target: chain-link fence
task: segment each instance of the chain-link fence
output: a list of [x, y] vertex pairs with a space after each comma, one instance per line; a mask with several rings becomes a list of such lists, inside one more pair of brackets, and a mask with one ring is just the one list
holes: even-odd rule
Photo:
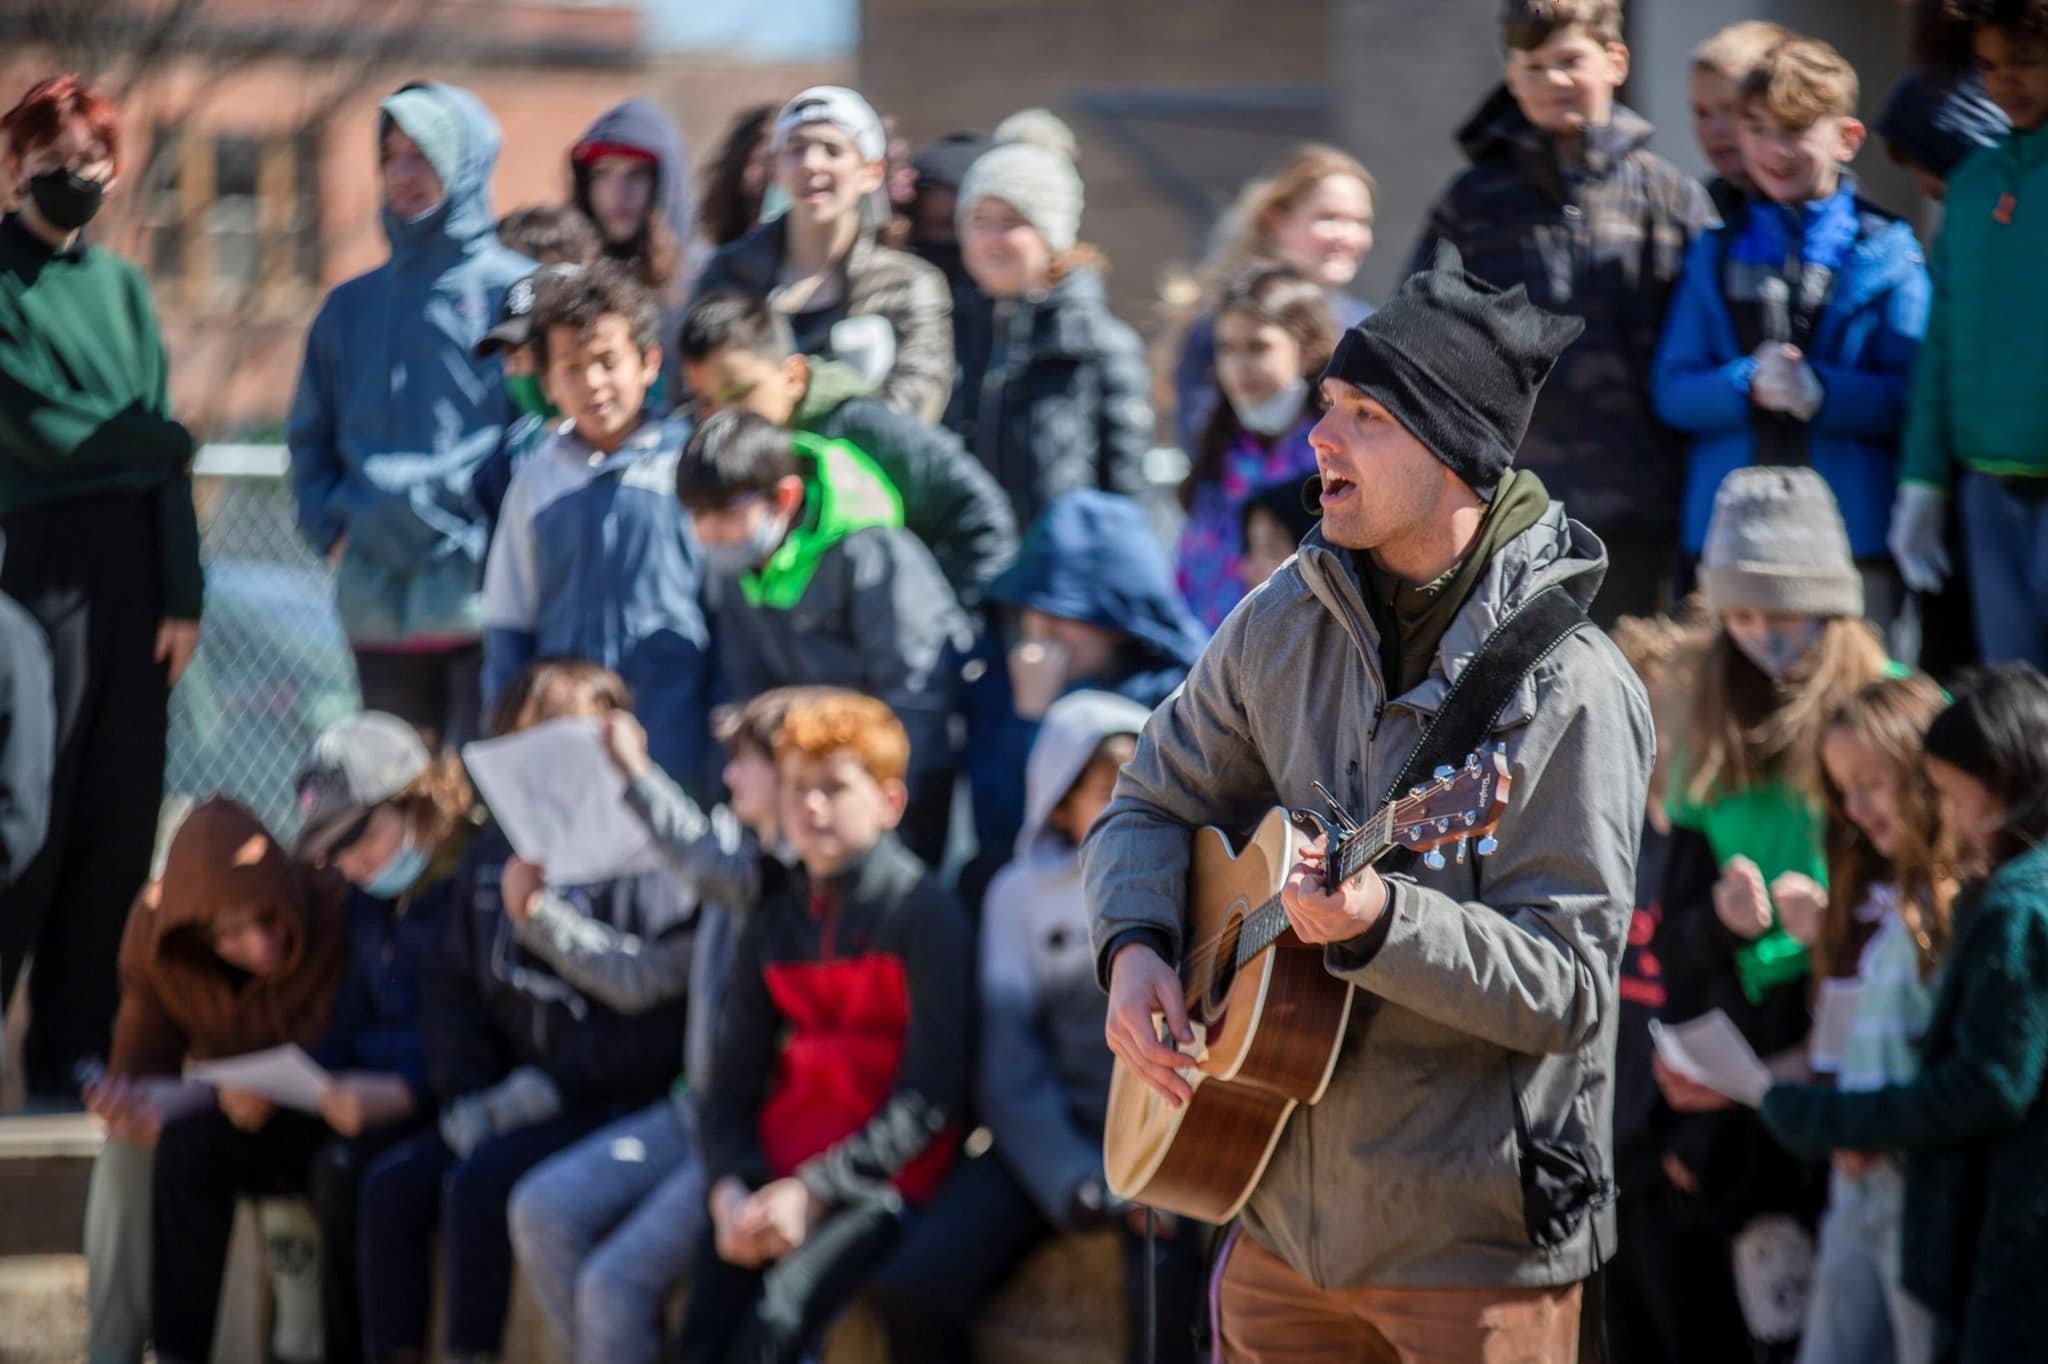
[[250, 807], [281, 839], [295, 836], [298, 823], [291, 778], [317, 731], [360, 706], [355, 671], [334, 607], [330, 574], [298, 535], [282, 447], [214, 445], [201, 452], [195, 488], [207, 577], [206, 610], [198, 653], [172, 696], [166, 795], [172, 799], [227, 795]]

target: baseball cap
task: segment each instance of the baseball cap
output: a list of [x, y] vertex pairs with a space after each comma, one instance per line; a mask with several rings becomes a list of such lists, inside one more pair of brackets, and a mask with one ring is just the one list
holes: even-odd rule
[[337, 722], [318, 734], [295, 782], [297, 809], [302, 821], [295, 854], [306, 860], [321, 861], [352, 840], [373, 808], [399, 795], [429, 766], [430, 756], [416, 729], [390, 713], [366, 711]]
[[795, 129], [814, 123], [828, 123], [838, 128], [852, 138], [859, 153], [866, 162], [880, 161], [886, 157], [887, 139], [882, 122], [870, 104], [858, 93], [845, 86], [813, 86], [798, 94], [784, 106], [775, 123], [773, 145], [779, 150]]
[[504, 349], [516, 349], [529, 343], [532, 335], [532, 318], [540, 285], [550, 279], [572, 277], [581, 271], [581, 265], [564, 262], [543, 267], [516, 281], [507, 288], [495, 325], [478, 341], [473, 353], [476, 359], [484, 359]]

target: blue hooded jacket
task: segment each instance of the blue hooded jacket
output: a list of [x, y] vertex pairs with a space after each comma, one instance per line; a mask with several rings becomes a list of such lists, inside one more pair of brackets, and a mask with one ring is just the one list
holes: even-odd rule
[[711, 638], [703, 605], [703, 560], [675, 491], [676, 467], [688, 430], [680, 420], [650, 419], [610, 456], [596, 453], [565, 420], [520, 467], [505, 498], [485, 574], [483, 700], [488, 710], [522, 666], [539, 656], [575, 656], [615, 669], [630, 687], [655, 762], [695, 796], [705, 796], [710, 775], [708, 729], [712, 684]]
[[[1829, 483], [1842, 512], [1855, 558], [1880, 559], [1887, 555], [1886, 542], [1911, 375], [1928, 318], [1931, 288], [1923, 254], [1909, 224], [1858, 200], [1856, 234], [1815, 324], [1807, 356], [1826, 394], [1808, 427], [1811, 466]], [[1718, 227], [1703, 234], [1690, 250], [1654, 364], [1651, 386], [1657, 414], [1666, 424], [1692, 437], [1681, 510], [1682, 546], [1690, 556], [1702, 553], [1716, 492], [1729, 472], [1753, 464], [1756, 441], [1749, 390], [1758, 362], [1741, 349], [1721, 278], [1729, 228]], [[1752, 199], [1752, 214], [1773, 207]]]
[[399, 644], [420, 639], [473, 638], [480, 632], [480, 585], [487, 533], [484, 513], [472, 495], [471, 478], [498, 448], [515, 415], [496, 359], [477, 361], [471, 352], [496, 317], [505, 290], [535, 266], [499, 244], [495, 235], [490, 183], [501, 140], [494, 120], [472, 93], [429, 82], [409, 86], [383, 102], [378, 135], [393, 123], [419, 143], [443, 181], [444, 202], [418, 220], [402, 221], [386, 206], [380, 214], [392, 255], [383, 265], [332, 290], [313, 323], [286, 433], [301, 531], [322, 555], [347, 538], [337, 580], [337, 603], [348, 638], [357, 644]]
[[[1173, 568], [1142, 506], [1129, 497], [1095, 490], [1079, 490], [1055, 500], [1026, 534], [1015, 562], [988, 587], [986, 601], [1017, 611], [1027, 608], [1111, 630], [1130, 637], [1113, 675], [1067, 679], [1064, 691], [1093, 690], [1116, 694], [1151, 709], [1179, 687], [1206, 645], [1209, 636], [1177, 590]], [[970, 699], [969, 773], [984, 874], [1010, 858], [1024, 814], [1023, 775], [1039, 725], [1015, 715], [1002, 641], [990, 637], [976, 652], [983, 667]]]

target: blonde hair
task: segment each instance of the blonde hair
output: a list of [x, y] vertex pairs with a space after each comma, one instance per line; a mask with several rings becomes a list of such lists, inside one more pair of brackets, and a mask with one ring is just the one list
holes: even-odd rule
[[1693, 71], [1718, 75], [1739, 83], [1777, 47], [1796, 36], [1793, 31], [1778, 23], [1765, 20], [1747, 20], [1724, 27], [1694, 49], [1691, 60]]
[[1829, 902], [1818, 940], [1812, 948], [1815, 978], [1823, 978], [1852, 957], [1857, 936], [1855, 914], [1877, 884], [1888, 880], [1898, 887], [1900, 916], [1915, 944], [1922, 979], [1930, 976], [1949, 945], [1952, 906], [1959, 881], [1955, 846], [1922, 763], [1923, 736], [1948, 701], [1933, 680], [1917, 674], [1873, 682], [1842, 701], [1829, 717], [1822, 736], [1841, 732], [1877, 750], [1895, 767], [1900, 795], [1900, 848], [1890, 860], [1877, 853], [1847, 814], [1840, 792], [1827, 780]]
[[1859, 79], [1852, 65], [1832, 46], [1817, 39], [1795, 38], [1773, 48], [1742, 80], [1738, 106], [1746, 111], [1759, 105], [1770, 118], [1789, 127], [1804, 128], [1829, 117], [1854, 117], [1860, 93]]
[[1315, 142], [1297, 146], [1269, 172], [1247, 182], [1214, 226], [1206, 255], [1192, 270], [1180, 266], [1168, 271], [1161, 285], [1159, 341], [1155, 349], [1155, 373], [1161, 407], [1171, 406], [1174, 374], [1189, 331], [1199, 317], [1215, 308], [1227, 286], [1262, 265], [1280, 264], [1273, 225], [1297, 208], [1324, 181], [1335, 178], [1353, 178], [1365, 187], [1369, 204], [1376, 212], [1378, 196], [1377, 182], [1358, 159], [1336, 147]]
[[430, 865], [439, 866], [448, 863], [474, 830], [475, 793], [459, 755], [450, 749], [435, 753], [424, 770], [387, 802], [406, 818], [419, 847], [428, 853]]
[[1696, 680], [1679, 751], [1686, 757], [1684, 798], [1703, 804], [1774, 776], [1782, 778], [1796, 794], [1818, 803], [1825, 799], [1818, 751], [1821, 737], [1836, 708], [1854, 692], [1884, 675], [1889, 659], [1874, 628], [1856, 617], [1829, 617], [1810, 652], [1804, 677], [1784, 683], [1774, 682], [1743, 654], [1724, 627], [1713, 629], [1698, 653], [1682, 662]]
[[[1691, 597], [1675, 615], [1620, 618], [1609, 634], [1626, 662], [1641, 680], [1651, 700], [1653, 719], [1662, 725], [1667, 711], [1658, 701], [1681, 695], [1681, 664], [1698, 656], [1711, 634], [1711, 622], [1706, 619], [1698, 597]], [[1659, 759], [1653, 769], [1650, 795], [1653, 805], [1660, 808], [1666, 803], [1669, 764], [1665, 757], [1671, 736], [1659, 734]]]

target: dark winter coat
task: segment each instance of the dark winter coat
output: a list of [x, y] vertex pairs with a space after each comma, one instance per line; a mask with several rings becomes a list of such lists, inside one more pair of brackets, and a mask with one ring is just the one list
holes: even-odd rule
[[1149, 491], [1143, 464], [1154, 437], [1150, 376], [1140, 338], [1109, 311], [1102, 277], [1090, 268], [1072, 271], [1042, 297], [984, 302], [986, 317], [964, 319], [958, 330], [958, 377], [945, 420], [990, 471], [1008, 495], [1020, 526], [1028, 529], [1058, 497], [1082, 489], [1100, 489], [1142, 499]]
[[[606, 1104], [639, 1105], [662, 1095], [673, 1078], [684, 1041], [685, 1005], [682, 998], [626, 1017], [575, 991], [540, 957], [521, 945], [504, 907], [500, 881], [512, 847], [502, 831], [494, 826], [478, 834], [453, 881], [447, 925], [437, 964], [426, 976], [422, 1009], [428, 1083], [442, 1103], [488, 1088], [522, 1066], [535, 1066], [547, 1074], [568, 1109]], [[587, 886], [555, 888], [555, 892], [592, 917], [651, 941], [693, 931], [694, 905], [664, 872], [652, 872]]]
[[720, 1013], [713, 1064], [718, 1081], [702, 1098], [701, 1139], [709, 1181], [736, 1176], [752, 1186], [795, 1175], [828, 1207], [895, 1197], [921, 1203], [937, 1188], [954, 1156], [967, 1103], [974, 1010], [974, 958], [966, 919], [950, 893], [892, 835], [825, 882], [766, 862], [763, 900], [741, 929]]
[[1566, 164], [1554, 139], [1532, 126], [1503, 87], [1491, 97], [1457, 135], [1473, 165], [1454, 181], [1429, 216], [1411, 268], [1428, 269], [1439, 240], [1456, 244], [1470, 273], [1499, 287], [1525, 286], [1533, 303], [1586, 320], [1586, 332], [1563, 353], [1540, 395], [1516, 463], [1538, 474], [1554, 500], [1598, 533], [1644, 538], [1675, 533], [1684, 466], [1683, 445], [1657, 421], [1650, 399], [1650, 368], [1689, 242], [1716, 217], [1705, 188], [1647, 150], [1652, 128], [1640, 116], [1617, 104], [1609, 125], [1588, 131], [1582, 155]]
[[919, 419], [863, 393], [849, 368], [830, 362], [813, 363], [811, 381], [793, 421], [796, 428], [826, 439], [848, 442], [869, 457], [894, 486], [902, 499], [904, 527], [923, 541], [964, 606], [974, 607], [992, 579], [1009, 565], [1017, 553], [1018, 525], [1002, 489], [952, 432]]
[[1943, 1358], [1958, 1364], [1997, 1364], [2043, 1357], [2039, 1268], [2048, 1258], [2048, 1106], [2042, 1099], [2048, 1071], [2048, 849], [2034, 849], [2003, 866], [1981, 891], [1958, 906], [1955, 934], [1922, 1047], [1920, 1074], [1912, 1081], [1858, 1094], [1801, 1085], [1777, 1085], [1765, 1096], [1761, 1119], [1782, 1142], [1812, 1159], [1836, 1149], [1903, 1153], [1906, 1167], [1902, 1268], [1905, 1286], [1940, 1317], [1949, 1337]]

